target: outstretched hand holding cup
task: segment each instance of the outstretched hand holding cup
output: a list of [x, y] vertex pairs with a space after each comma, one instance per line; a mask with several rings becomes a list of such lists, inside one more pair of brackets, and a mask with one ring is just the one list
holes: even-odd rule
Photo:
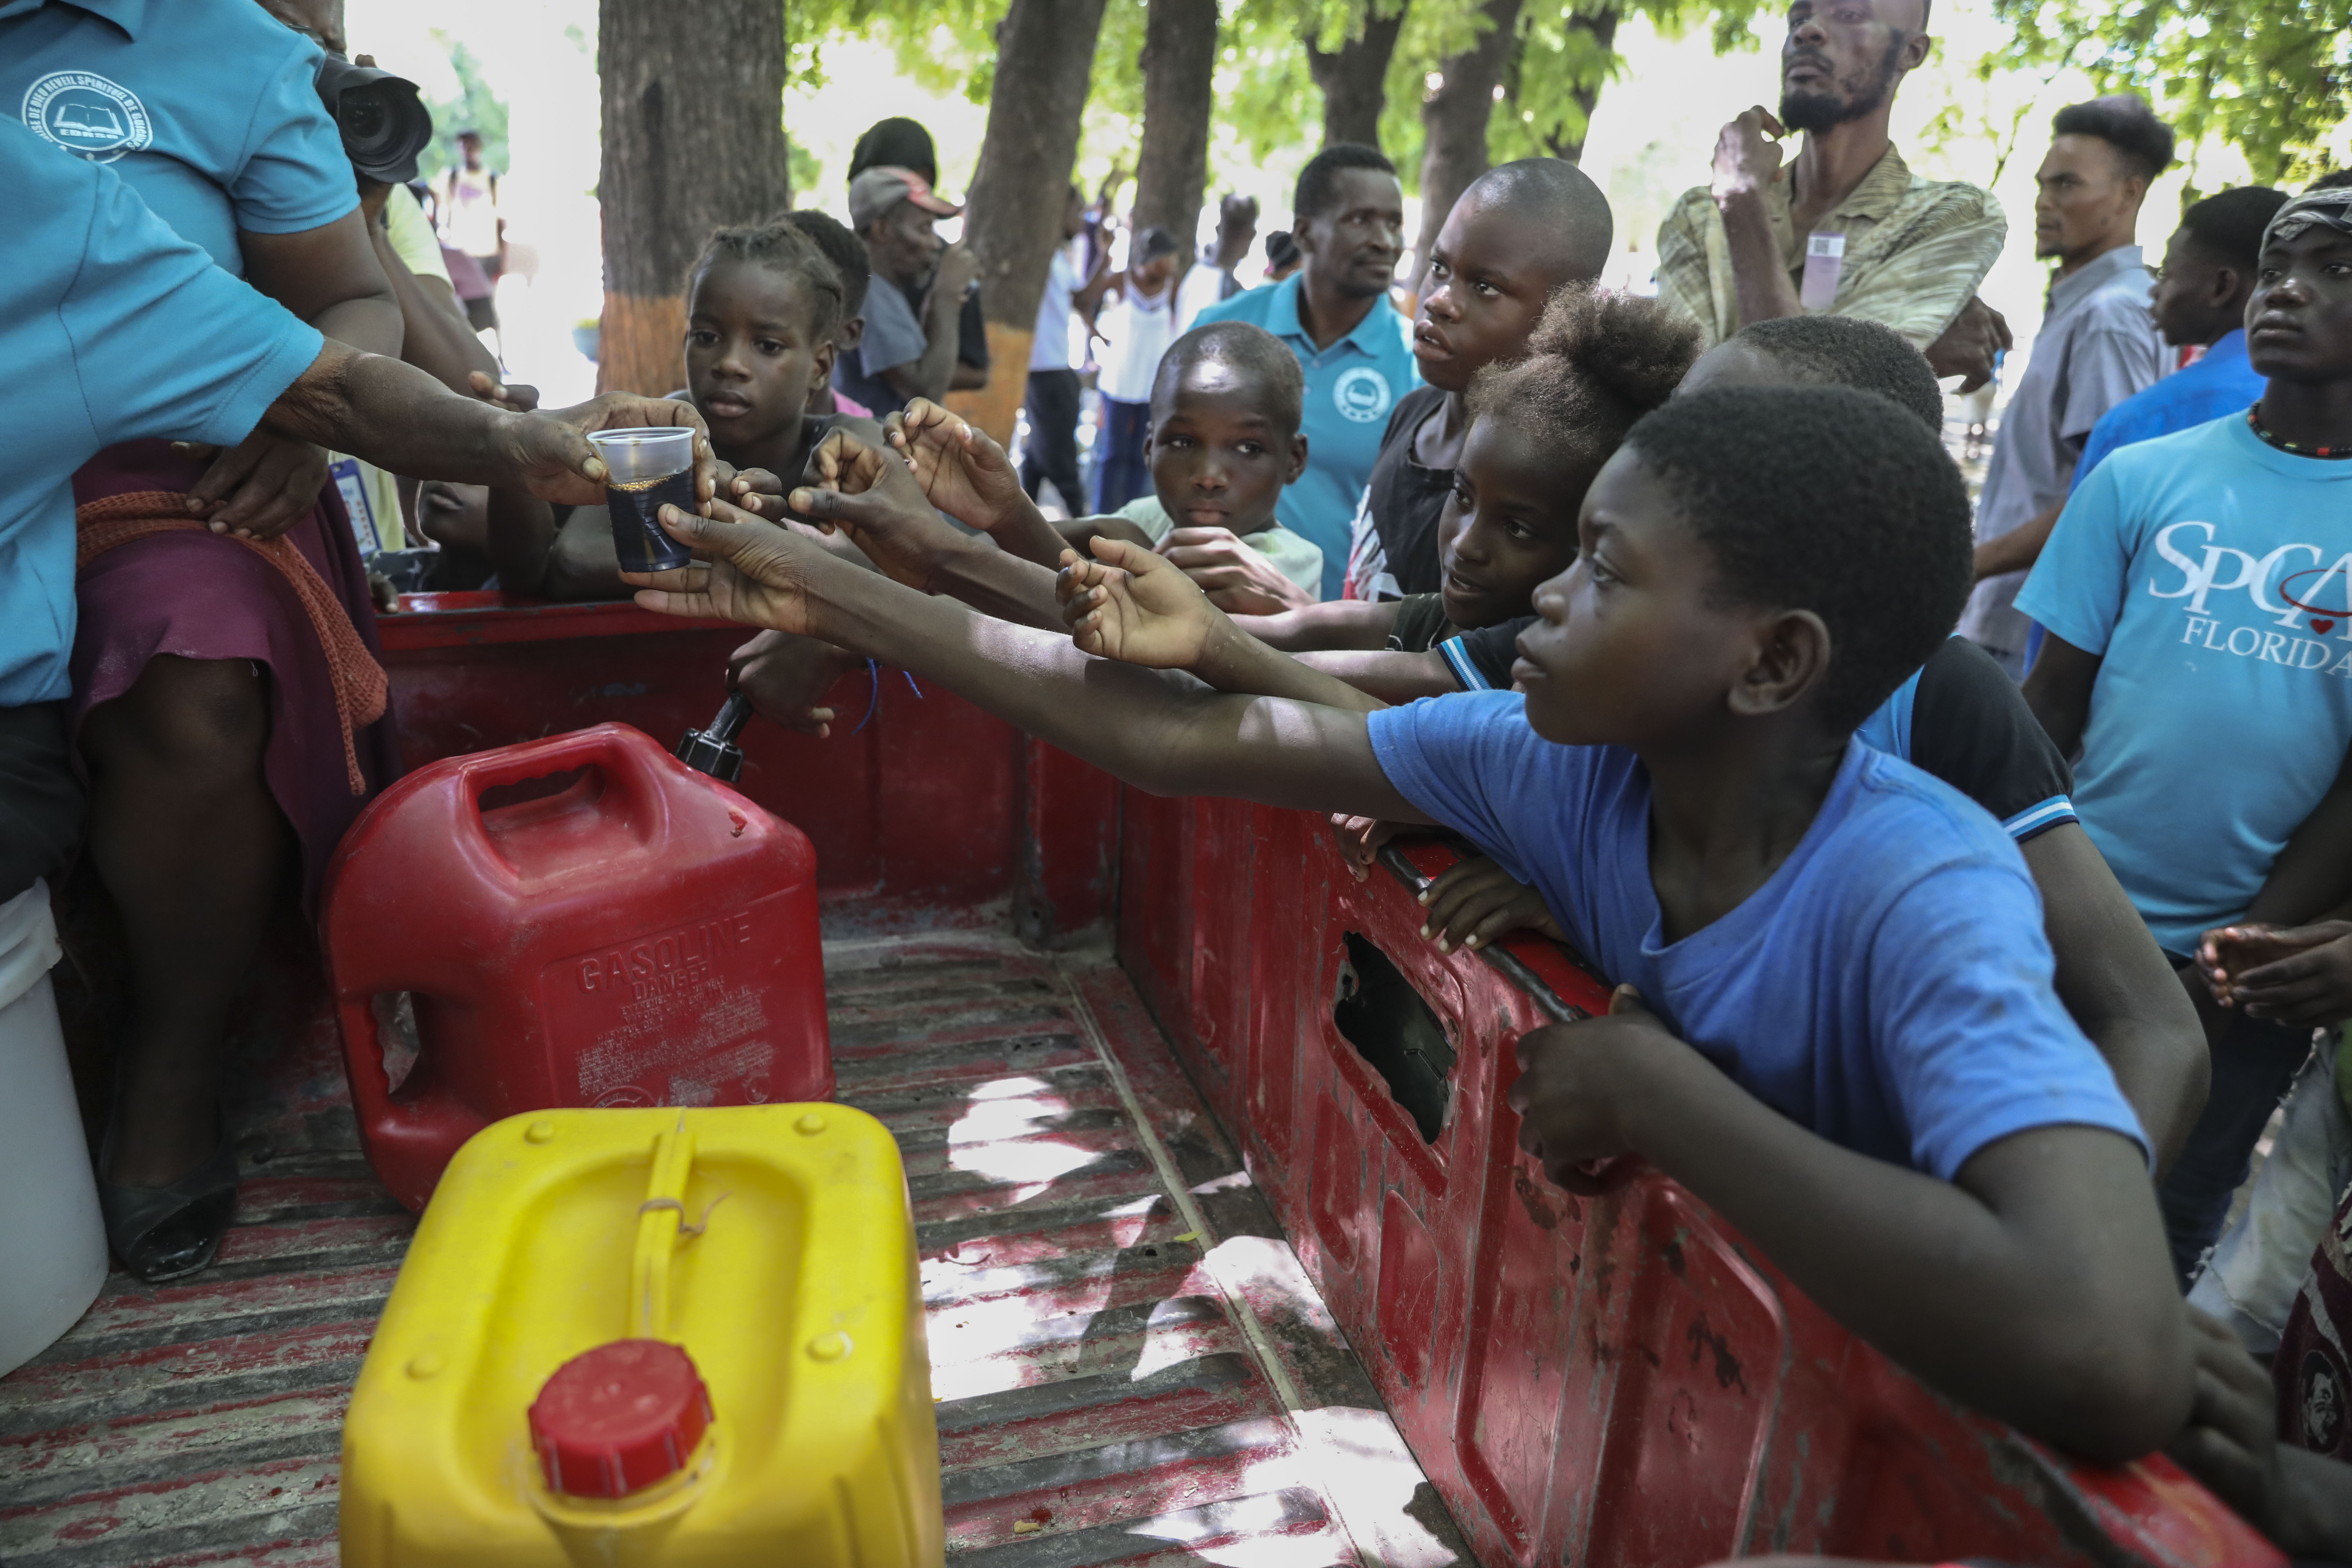
[[698, 411], [688, 404], [624, 393], [610, 393], [562, 410], [507, 413], [499, 416], [495, 438], [501, 447], [500, 466], [509, 477], [491, 482], [518, 483], [542, 500], [571, 505], [604, 505], [613, 468], [610, 454], [597, 438], [620, 435], [659, 436], [675, 445], [683, 440], [687, 506], [696, 507], [717, 489], [720, 468]]

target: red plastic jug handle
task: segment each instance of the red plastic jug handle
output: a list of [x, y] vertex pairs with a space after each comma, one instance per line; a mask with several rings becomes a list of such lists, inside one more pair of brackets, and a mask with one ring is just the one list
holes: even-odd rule
[[394, 1107], [390, 1079], [373, 1004], [374, 993], [338, 994], [336, 1005], [355, 1114], [362, 1126], [378, 1125], [396, 1116], [411, 1116], [421, 1110], [437, 1114], [443, 1108], [457, 1109], [457, 1102], [442, 1091], [425, 1085], [409, 1106]]
[[606, 723], [463, 759], [457, 769], [463, 808], [458, 812], [460, 829], [501, 863], [505, 858], [491, 843], [478, 802], [488, 790], [570, 770], [595, 766], [604, 772], [607, 791], [614, 794], [640, 841], [650, 841], [666, 819], [660, 780], [664, 770], [684, 768], [644, 732], [625, 724]]

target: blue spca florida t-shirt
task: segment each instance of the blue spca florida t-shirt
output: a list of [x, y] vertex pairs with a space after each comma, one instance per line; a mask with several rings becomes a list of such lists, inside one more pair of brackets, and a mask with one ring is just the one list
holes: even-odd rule
[[1623, 748], [1555, 745], [1532, 731], [1518, 693], [1479, 692], [1423, 700], [1369, 715], [1370, 735], [1383, 773], [1408, 800], [1537, 889], [1573, 944], [1613, 981], [1633, 984], [1666, 1026], [1761, 1101], [1838, 1145], [1948, 1180], [1980, 1149], [2016, 1131], [2063, 1123], [2107, 1129], [2148, 1146], [2108, 1067], [2056, 1000], [2039, 896], [2017, 848], [1985, 810], [1917, 768], [1864, 745], [1850, 745], [1831, 789], [1799, 846], [1759, 889], [1722, 918], [1673, 943], [1665, 942], [1649, 863], [1650, 794], [1645, 767]]
[[2101, 658], [2073, 795], [2081, 821], [2162, 948], [2189, 954], [2204, 930], [2242, 919], [2288, 838], [2329, 789], [2352, 742], [2352, 462], [2292, 456], [2265, 445], [2238, 414], [2114, 451], [2076, 486], [2016, 605], [2052, 635]]

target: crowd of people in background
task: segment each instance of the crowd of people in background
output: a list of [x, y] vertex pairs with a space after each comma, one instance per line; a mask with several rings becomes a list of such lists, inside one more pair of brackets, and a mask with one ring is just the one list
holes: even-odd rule
[[[132, 985], [99, 1172], [117, 1254], [151, 1280], [204, 1268], [233, 1207], [237, 1169], [216, 1114], [226, 1011], [280, 898], [310, 903], [341, 833], [394, 773], [368, 565], [421, 552], [439, 585], [641, 604], [757, 626], [730, 675], [768, 720], [824, 735], [834, 680], [871, 658], [898, 663], [1144, 786], [1322, 810], [1359, 864], [1400, 827], [1446, 829], [1475, 852], [1424, 892], [1430, 941], [1452, 952], [1529, 928], [1570, 943], [1622, 985], [1610, 1016], [1528, 1036], [1511, 1104], [1556, 1180], [1633, 1151], [1697, 1192], [1842, 1320], [1952, 1395], [2095, 1458], [2168, 1449], [2295, 1555], [2352, 1555], [2352, 1126], [2331, 1032], [2352, 1014], [2352, 180], [2209, 193], [2183, 207], [2150, 266], [2146, 198], [2177, 155], [2173, 130], [2128, 95], [2060, 109], [2035, 175], [2032, 251], [2053, 268], [2042, 321], [1998, 419], [1962, 418], [1990, 456], [1975, 495], [1948, 447], [1946, 395], [1990, 385], [2013, 338], [1978, 292], [2011, 236], [1989, 190], [1914, 174], [1888, 133], [1895, 95], [1930, 51], [1928, 0], [1794, 0], [1776, 107], [1738, 113], [1657, 234], [1654, 297], [1598, 287], [1617, 235], [1608, 198], [1572, 163], [1530, 158], [1489, 170], [1452, 205], [1404, 300], [1405, 193], [1379, 148], [1328, 144], [1300, 172], [1285, 231], [1230, 195], [1192, 232], [1138, 223], [1072, 184], [1024, 364], [998, 363], [929, 133], [893, 117], [858, 139], [842, 207], [743, 214], [709, 237], [684, 281], [683, 380], [552, 419], [503, 378], [493, 293], [510, 250], [480, 135], [417, 187], [356, 173], [311, 87], [333, 8], [302, 0], [182, 7], [36, 5], [0, 11], [0, 100], [29, 106], [0, 150], [44, 219], [16, 244], [10, 333], [65, 320], [20, 360], [104, 391], [71, 474], [15, 480], [0, 583], [0, 901], [35, 895], [79, 855], [123, 931]], [[657, 577], [623, 572], [576, 432], [617, 418], [694, 421], [709, 438], [708, 515], [667, 517], [702, 563]], [[157, 158], [109, 160], [37, 90], [76, 70], [139, 96]], [[116, 342], [157, 299], [143, 267], [213, 312], [161, 370]], [[1020, 434], [1002, 444], [953, 409], [1019, 374]], [[2284, 1132], [2227, 1237], [2261, 1134], [2292, 1089]], [[218, 70], [184, 71], [194, 27]], [[353, 353], [410, 367], [379, 384]]]

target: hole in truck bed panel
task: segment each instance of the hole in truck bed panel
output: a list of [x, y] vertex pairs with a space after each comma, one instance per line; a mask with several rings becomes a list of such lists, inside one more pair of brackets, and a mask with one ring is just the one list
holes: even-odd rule
[[1347, 955], [1340, 967], [1332, 1011], [1338, 1032], [1387, 1084], [1395, 1101], [1412, 1118], [1424, 1142], [1433, 1144], [1443, 1128], [1456, 1054], [1437, 1016], [1395, 964], [1370, 939], [1349, 931], [1344, 937]]

